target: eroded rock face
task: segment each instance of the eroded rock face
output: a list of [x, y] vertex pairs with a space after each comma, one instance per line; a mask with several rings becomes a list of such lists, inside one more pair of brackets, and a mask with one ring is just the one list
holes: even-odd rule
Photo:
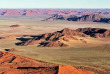
[[99, 38], [106, 37], [110, 37], [110, 30], [99, 28], [80, 28], [76, 30], [79, 32], [81, 32], [91, 36], [92, 37]]
[[68, 41], [72, 40], [79, 40], [76, 38], [72, 36], [86, 37], [89, 36], [81, 32], [77, 32], [76, 30], [72, 30], [67, 28], [64, 29], [63, 30], [52, 33], [46, 33], [33, 38], [25, 42], [23, 42], [19, 45], [25, 45], [23, 46], [29, 45], [33, 45], [40, 44], [40, 46], [45, 47], [60, 47], [69, 46], [61, 41], [63, 40], [64, 41], [70, 42]]
[[7, 40], [16, 40], [16, 36], [12, 35], [7, 36], [0, 39]]
[[10, 53], [6, 52], [1, 52], [0, 50], [0, 68], [1, 66], [0, 70], [0, 74], [17, 74], [15, 73], [20, 74], [29, 74], [27, 73], [32, 74], [97, 74], [95, 73], [81, 69], [78, 69], [74, 67], [66, 65], [58, 65], [46, 62], [39, 60], [33, 59], [26, 57]]

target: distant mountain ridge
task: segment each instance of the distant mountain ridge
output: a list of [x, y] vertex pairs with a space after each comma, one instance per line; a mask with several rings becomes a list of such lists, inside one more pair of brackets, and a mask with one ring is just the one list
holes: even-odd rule
[[107, 18], [99, 14], [89, 14], [80, 16], [72, 15], [67, 16], [61, 15], [55, 14], [57, 15], [55, 15], [44, 20], [44, 21], [49, 20], [61, 20], [74, 21], [80, 21], [85, 22], [83, 21], [90, 22], [97, 22], [110, 23], [110, 18]]
[[108, 17], [109, 16], [110, 18], [110, 9], [0, 9], [0, 16], [29, 16], [44, 15], [52, 15], [56, 14], [61, 15], [80, 15], [78, 16], [82, 15], [93, 14], [97, 14], [104, 15]]

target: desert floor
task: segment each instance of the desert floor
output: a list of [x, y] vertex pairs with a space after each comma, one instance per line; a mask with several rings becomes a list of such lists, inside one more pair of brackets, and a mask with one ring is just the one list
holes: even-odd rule
[[[55, 47], [53, 48], [37, 47], [37, 45], [33, 46], [17, 46], [14, 44], [21, 41], [17, 40], [0, 40], [0, 51], [5, 51], [4, 49], [16, 48], [16, 49], [20, 51], [16, 52], [11, 52], [13, 53], [25, 56], [50, 62], [60, 64], [67, 64], [75, 66], [82, 66], [94, 68], [98, 70], [105, 71], [109, 71], [110, 69], [110, 38], [105, 38], [107, 39], [101, 38], [97, 39], [95, 38], [91, 38], [87, 37], [89, 38], [82, 38], [84, 39], [88, 42], [87, 44], [75, 42], [71, 43], [71, 46], [69, 47], [63, 48], [65, 47]], [[86, 27], [104, 28], [110, 29], [110, 24], [99, 23], [85, 22], [78, 22], [60, 21], [40, 21], [42, 20], [48, 17], [49, 16], [45, 16], [29, 17], [9, 17], [1, 16], [0, 19], [0, 37], [4, 37], [10, 35], [15, 35], [19, 37], [23, 35], [34, 35], [53, 32], [60, 30], [64, 28], [69, 28], [74, 29]], [[22, 27], [13, 28], [8, 26], [16, 24], [22, 25], [20, 26]]]

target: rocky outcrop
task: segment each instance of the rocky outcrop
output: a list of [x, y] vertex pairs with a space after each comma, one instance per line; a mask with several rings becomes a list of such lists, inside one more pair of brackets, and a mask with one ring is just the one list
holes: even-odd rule
[[81, 22], [79, 21], [83, 22], [85, 21], [88, 22], [97, 22], [110, 23], [110, 18], [106, 18], [99, 14], [89, 14], [80, 16], [80, 17], [73, 15], [68, 16], [60, 15], [56, 14], [58, 15], [55, 15], [51, 17], [46, 19], [47, 20], [62, 20], [73, 21], [77, 21]]
[[78, 19], [78, 17], [74, 15], [67, 16], [55, 14], [54, 16], [53, 14], [53, 16], [46, 19], [43, 21], [50, 20], [64, 20], [73, 21], [77, 21]]
[[96, 21], [100, 21], [101, 17], [102, 18], [104, 17], [98, 14], [90, 14], [88, 15], [84, 15], [80, 17], [79, 17], [78, 21], [94, 21], [92, 22]]
[[110, 23], [110, 18], [101, 18], [100, 21], [95, 21], [98, 22]]
[[74, 67], [67, 65], [59, 65], [46, 62], [43, 61], [30, 58], [18, 55], [6, 52], [1, 52], [0, 50], [0, 68], [1, 66], [0, 70], [0, 74], [17, 74], [15, 73], [20, 74], [29, 74], [27, 73], [32, 74], [96, 74], [96, 73], [88, 71], [82, 69], [78, 69]]
[[81, 32], [87, 35], [90, 35], [91, 37], [100, 38], [106, 37], [110, 37], [110, 30], [105, 29], [101, 28], [80, 28], [76, 30], [79, 32]]
[[105, 38], [110, 37], [110, 30], [101, 28], [79, 28], [75, 30], [70, 29], [66, 28], [63, 29], [63, 30], [52, 33], [47, 33], [35, 36], [35, 37], [26, 41], [21, 42], [16, 44], [17, 45], [25, 46], [30, 45], [37, 45], [41, 47], [64, 47], [69, 46], [67, 42], [78, 41], [80, 41], [84, 43], [87, 43], [87, 41], [80, 37], [88, 37], [101, 38]]
[[89, 14], [87, 15], [83, 15], [80, 17], [76, 16], [72, 16], [72, 15], [67, 18], [68, 21], [84, 21], [91, 22], [95, 22], [98, 21], [96, 22], [101, 21], [99, 20], [103, 18], [104, 17], [98, 14]]
[[17, 44], [20, 45], [25, 46], [29, 45], [33, 45], [40, 44], [39, 46], [44, 47], [62, 47], [69, 46], [61, 41], [63, 41], [70, 42], [68, 41], [76, 40], [80, 40], [76, 38], [73, 36], [85, 37], [89, 36], [81, 32], [77, 32], [76, 30], [72, 30], [67, 28], [64, 29], [63, 30], [52, 33], [47, 33], [40, 35], [28, 40], [29, 41], [22, 42]]
[[77, 30], [73, 30], [66, 28], [62, 29], [64, 30], [58, 31], [62, 34], [65, 35], [76, 36], [83, 37], [87, 37], [87, 35], [83, 33], [79, 32], [75, 31]]
[[78, 21], [79, 19], [79, 17], [74, 15], [71, 15], [67, 17], [66, 20], [71, 21]]
[[[72, 36], [86, 37], [87, 37], [87, 35], [83, 33], [75, 31], [76, 30], [67, 29], [69, 28], [64, 28], [63, 30], [52, 33], [47, 33], [42, 35], [42, 38], [45, 38], [45, 40], [50, 41], [55, 41], [61, 39], [61, 37], [65, 37], [64, 36], [68, 38], [72, 38]], [[74, 39], [74, 38], [73, 37], [73, 39]]]
[[65, 20], [65, 17], [62, 15], [55, 14], [54, 16], [53, 14], [53, 16], [43, 20], [41, 21], [51, 20], [49, 21], [56, 20]]

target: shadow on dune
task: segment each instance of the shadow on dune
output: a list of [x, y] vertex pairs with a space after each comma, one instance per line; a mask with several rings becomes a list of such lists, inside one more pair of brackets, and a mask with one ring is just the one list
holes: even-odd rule
[[4, 49], [5, 51], [9, 51], [11, 49]]
[[19, 42], [14, 44], [18, 46], [21, 45], [26, 42]]
[[58, 66], [56, 67], [17, 67], [17, 69], [45, 69], [46, 68], [51, 69], [58, 70]]
[[16, 38], [18, 40], [23, 41], [27, 41], [32, 38]]

